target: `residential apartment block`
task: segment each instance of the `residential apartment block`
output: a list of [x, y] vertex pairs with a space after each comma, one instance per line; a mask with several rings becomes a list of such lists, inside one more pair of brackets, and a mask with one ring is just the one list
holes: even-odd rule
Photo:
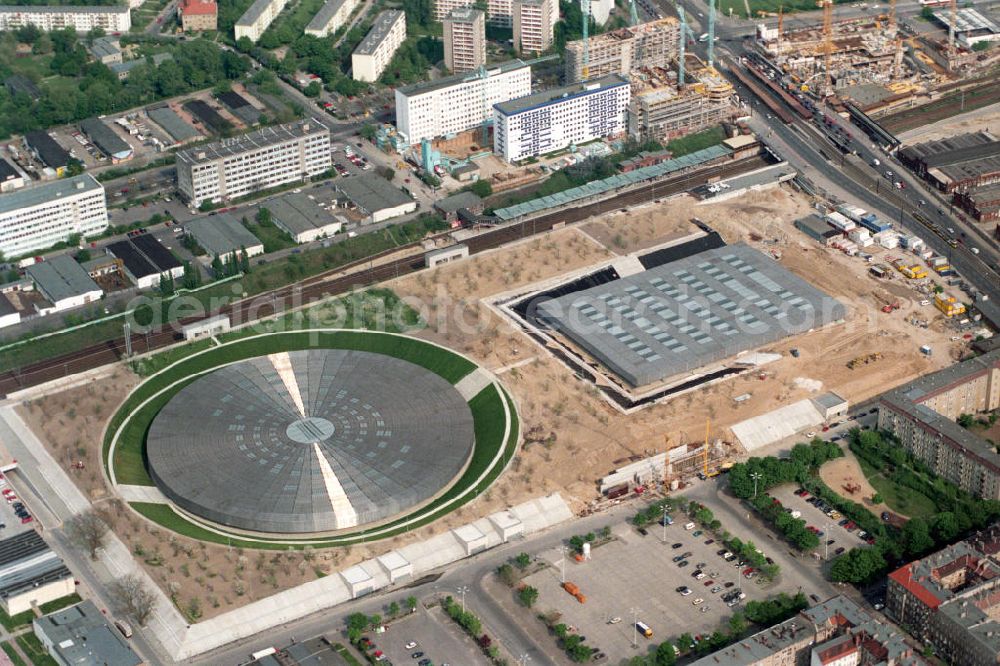
[[884, 394], [879, 401], [878, 427], [896, 436], [904, 447], [927, 465], [937, 474], [973, 495], [987, 499], [1000, 499], [1000, 456], [991, 444], [956, 423], [956, 419], [962, 414], [975, 414], [1000, 408], [1000, 349], [954, 365]]
[[558, 20], [558, 5], [556, 0], [513, 0], [511, 10], [512, 14], [513, 36], [514, 47], [518, 53], [539, 53], [546, 50], [551, 46], [554, 39], [554, 32], [555, 24]]
[[266, 128], [238, 137], [191, 148], [177, 153], [178, 187], [184, 198], [194, 207], [206, 201], [216, 203], [230, 200], [284, 184], [301, 181], [329, 170], [331, 163], [329, 131], [314, 119], [306, 119], [291, 124]]
[[902, 635], [869, 615], [846, 597], [838, 596], [803, 611], [791, 619], [757, 633], [696, 661], [690, 666], [856, 666], [863, 664], [886, 666], [926, 666], [926, 662], [914, 652]]
[[518, 59], [488, 68], [483, 72], [455, 75], [399, 88], [395, 92], [395, 101], [397, 128], [410, 144], [470, 130], [492, 121], [494, 105], [531, 94], [532, 78], [530, 66]]
[[181, 20], [181, 26], [184, 31], [204, 31], [217, 29], [218, 6], [214, 0], [183, 0], [180, 4], [178, 12]]
[[968, 666], [997, 666], [1000, 662], [1000, 524], [996, 524], [965, 541], [955, 544], [922, 559], [909, 563], [889, 575], [886, 596], [886, 611], [916, 637], [933, 645], [943, 662]]
[[237, 40], [243, 37], [248, 37], [252, 42], [257, 42], [268, 27], [281, 12], [287, 4], [288, 0], [256, 0], [237, 21], [234, 27], [234, 35]]
[[321, 37], [336, 33], [340, 28], [344, 26], [354, 10], [358, 5], [358, 0], [328, 0], [317, 13], [304, 30], [305, 34]]
[[0, 197], [0, 250], [8, 259], [47, 248], [76, 234], [85, 237], [100, 233], [109, 225], [104, 188], [89, 174], [83, 174], [8, 193]]
[[486, 64], [485, 12], [467, 6], [452, 11], [443, 21], [444, 53], [445, 67], [456, 74], [475, 70]]
[[352, 54], [352, 75], [355, 80], [367, 82], [376, 82], [388, 65], [396, 51], [406, 39], [406, 27], [405, 12], [398, 10], [385, 10], [377, 16], [369, 32]]
[[627, 115], [630, 96], [629, 83], [620, 75], [610, 75], [599, 79], [548, 90], [507, 102], [494, 105], [494, 152], [507, 161], [516, 161], [545, 154], [596, 139], [620, 136], [627, 131]]
[[508, 28], [512, 27], [512, 0], [487, 0], [487, 22], [491, 25]]
[[667, 67], [676, 61], [678, 56], [679, 22], [674, 18], [666, 18], [616, 30], [589, 38], [589, 63], [587, 76], [583, 72], [583, 39], [566, 43], [565, 77], [567, 82], [577, 82], [587, 78], [595, 78], [615, 73], [625, 76], [642, 67]]
[[0, 31], [9, 31], [28, 25], [34, 25], [42, 31], [51, 31], [71, 27], [79, 33], [85, 33], [94, 28], [101, 28], [108, 32], [128, 32], [131, 27], [131, 18], [129, 8], [123, 5], [113, 6], [25, 6], [0, 6]]

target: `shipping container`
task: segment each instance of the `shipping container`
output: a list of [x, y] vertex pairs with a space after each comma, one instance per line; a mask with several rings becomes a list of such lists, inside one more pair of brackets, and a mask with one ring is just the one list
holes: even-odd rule
[[839, 213], [835, 212], [832, 212], [826, 215], [826, 220], [835, 228], [841, 231], [848, 232], [856, 227], [855, 223]]
[[628, 493], [628, 482], [619, 484], [608, 489], [605, 493], [608, 499], [615, 499], [623, 496]]

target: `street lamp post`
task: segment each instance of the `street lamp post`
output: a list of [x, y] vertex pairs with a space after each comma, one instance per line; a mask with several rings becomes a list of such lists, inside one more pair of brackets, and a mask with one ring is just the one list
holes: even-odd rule
[[630, 609], [633, 617], [633, 648], [637, 648], [638, 645], [637, 640], [637, 632], [638, 614], [642, 611], [639, 609], [635, 607]]
[[663, 543], [666, 544], [666, 529], [667, 523], [668, 507], [664, 504], [663, 511], [662, 523], [663, 529]]
[[754, 480], [754, 498], [758, 497], [757, 496], [758, 481], [763, 477], [759, 472], [754, 472], [749, 475]]
[[462, 612], [465, 613], [465, 596], [469, 589], [468, 585], [461, 585], [456, 588], [456, 590], [461, 596], [461, 600]]

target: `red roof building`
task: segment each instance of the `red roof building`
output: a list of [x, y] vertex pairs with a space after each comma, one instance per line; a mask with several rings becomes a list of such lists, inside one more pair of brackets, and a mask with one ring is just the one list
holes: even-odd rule
[[182, 0], [179, 10], [183, 31], [194, 31], [217, 30], [218, 5], [212, 0]]

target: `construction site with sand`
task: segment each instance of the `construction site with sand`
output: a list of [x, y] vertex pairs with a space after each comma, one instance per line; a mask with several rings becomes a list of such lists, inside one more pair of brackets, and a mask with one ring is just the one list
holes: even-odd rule
[[[711, 422], [709, 438], [722, 442], [726, 458], [745, 456], [730, 430], [731, 425], [830, 390], [855, 403], [950, 363], [965, 351], [935, 310], [921, 307], [909, 286], [872, 279], [865, 262], [821, 246], [794, 228], [793, 221], [811, 212], [808, 199], [784, 186], [715, 204], [702, 204], [686, 195], [583, 222], [383, 284], [419, 313], [423, 324], [408, 333], [458, 351], [497, 375], [518, 406], [523, 441], [508, 470], [474, 501], [435, 522], [391, 538], [349, 547], [269, 553], [244, 551], [188, 538], [147, 521], [114, 496], [100, 470], [100, 444], [105, 423], [140, 379], [125, 365], [118, 365], [76, 387], [27, 399], [17, 410], [57, 460], [71, 469], [70, 475], [147, 570], [183, 612], [207, 618], [447, 530], [525, 500], [558, 491], [576, 512], [585, 512], [599, 496], [597, 480], [625, 462], [664, 453], [665, 449], [703, 443], [706, 420]], [[569, 280], [637, 253], [706, 234], [702, 227], [691, 222], [694, 215], [728, 245], [742, 243], [844, 305], [843, 321], [767, 344], [759, 351], [776, 357], [758, 372], [740, 374], [626, 414], [494, 308], [503, 295], [529, 292], [541, 285]], [[867, 366], [850, 368], [850, 361], [866, 354], [876, 359]], [[886, 298], [900, 302], [900, 308], [884, 313], [879, 304]], [[908, 323], [916, 314], [929, 320], [926, 328]], [[934, 356], [919, 353], [924, 343], [934, 346]]]

